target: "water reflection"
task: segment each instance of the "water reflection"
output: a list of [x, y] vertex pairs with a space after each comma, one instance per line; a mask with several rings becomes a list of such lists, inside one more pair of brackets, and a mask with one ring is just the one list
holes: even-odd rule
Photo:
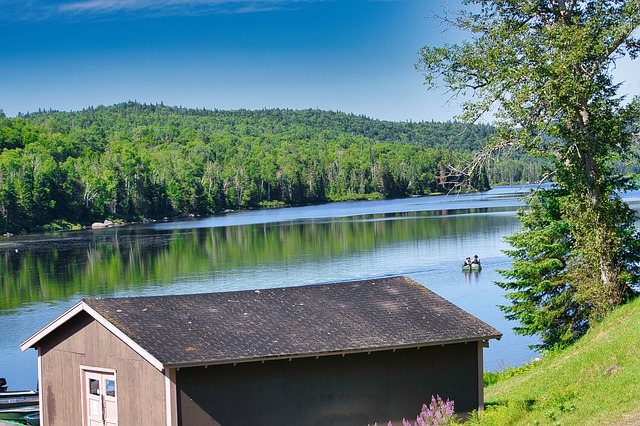
[[470, 284], [478, 284], [481, 271], [463, 271], [463, 274], [465, 277], [466, 282]]
[[[423, 260], [425, 265], [455, 260], [460, 256], [459, 245], [449, 242], [470, 237], [485, 242], [510, 223], [499, 209], [488, 214], [486, 209], [443, 211], [411, 212], [373, 214], [347, 218], [335, 218], [222, 227], [160, 230], [149, 227], [116, 228], [106, 231], [82, 231], [60, 235], [56, 238], [18, 240], [0, 250], [0, 284], [4, 296], [0, 301], [0, 313], [37, 301], [65, 300], [75, 294], [92, 295], [108, 295], [131, 290], [143, 292], [145, 287], [166, 286], [182, 279], [202, 282], [194, 291], [210, 291], [207, 285], [215, 276], [230, 270], [267, 267], [277, 273], [288, 265], [296, 264], [304, 273], [293, 273], [303, 283], [329, 280], [309, 265], [329, 263], [346, 256], [362, 262], [374, 253], [395, 265], [407, 264], [406, 258], [391, 260], [393, 253], [385, 254], [390, 246], [398, 253], [409, 240], [413, 249], [422, 244], [431, 246]], [[266, 275], [259, 286], [272, 286], [273, 278]], [[368, 276], [378, 267], [361, 271]], [[393, 270], [382, 268], [381, 273], [393, 273]], [[513, 229], [512, 225], [503, 231], [502, 236]], [[225, 290], [224, 286], [216, 286], [215, 290]], [[364, 268], [353, 266], [353, 272]]]

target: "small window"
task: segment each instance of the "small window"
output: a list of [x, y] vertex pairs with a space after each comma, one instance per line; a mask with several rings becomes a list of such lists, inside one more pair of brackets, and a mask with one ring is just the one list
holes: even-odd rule
[[100, 395], [99, 380], [89, 378], [89, 390], [90, 394], [95, 395]]
[[105, 382], [106, 394], [107, 396], [114, 397], [116, 396], [116, 385], [115, 380], [111, 380], [107, 379]]

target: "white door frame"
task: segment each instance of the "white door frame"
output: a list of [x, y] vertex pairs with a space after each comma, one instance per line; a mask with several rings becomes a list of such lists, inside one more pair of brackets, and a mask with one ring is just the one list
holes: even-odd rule
[[[80, 366], [81, 386], [82, 418], [82, 426], [117, 426], [118, 422], [117, 405], [117, 398], [118, 394], [117, 387], [116, 370], [97, 367], [84, 366]], [[93, 380], [96, 387], [92, 390], [89, 384], [89, 380]]]

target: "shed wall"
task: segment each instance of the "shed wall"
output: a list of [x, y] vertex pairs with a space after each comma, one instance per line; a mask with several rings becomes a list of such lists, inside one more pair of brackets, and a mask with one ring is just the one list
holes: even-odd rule
[[183, 368], [177, 371], [179, 424], [183, 426], [208, 425], [238, 426], [298, 424], [303, 425], [349, 425], [386, 424], [390, 420], [400, 425], [402, 418], [415, 419], [423, 404], [430, 401], [431, 394], [454, 400], [456, 412], [469, 412], [479, 407], [479, 381], [478, 342], [471, 343], [390, 351], [284, 360], [193, 368]]
[[165, 376], [109, 331], [84, 312], [69, 321], [52, 336], [41, 341], [41, 382], [43, 424], [51, 426], [82, 425], [81, 365], [116, 370], [118, 414], [119, 425], [132, 425], [143, 424], [166, 425]]

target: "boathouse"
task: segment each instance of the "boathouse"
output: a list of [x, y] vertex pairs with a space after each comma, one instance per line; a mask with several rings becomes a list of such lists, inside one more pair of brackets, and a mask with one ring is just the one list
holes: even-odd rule
[[433, 394], [454, 400], [456, 412], [469, 412], [483, 407], [483, 350], [491, 339], [500, 339], [500, 332], [405, 276], [370, 280], [270, 289], [202, 294], [120, 298], [84, 299], [20, 345], [22, 350], [37, 348], [43, 425], [51, 426], [66, 425], [240, 425], [363, 425], [414, 418]]

